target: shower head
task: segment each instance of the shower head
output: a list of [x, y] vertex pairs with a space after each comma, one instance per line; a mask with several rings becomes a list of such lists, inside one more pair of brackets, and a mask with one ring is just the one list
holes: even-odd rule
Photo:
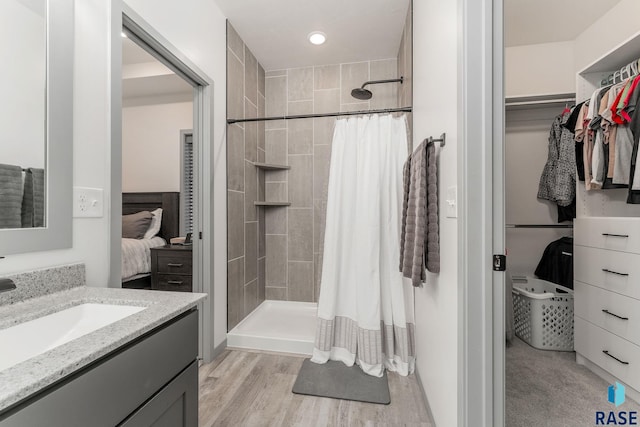
[[367, 100], [371, 99], [373, 95], [371, 91], [365, 89], [365, 86], [372, 84], [391, 83], [398, 82], [402, 84], [404, 79], [405, 78], [401, 77], [397, 79], [378, 80], [374, 81], [368, 81], [363, 84], [362, 87], [353, 89], [351, 92], [352, 97], [361, 100]]
[[372, 92], [366, 89], [362, 88], [356, 88], [351, 91], [351, 96], [357, 99], [362, 100], [367, 100], [371, 99], [373, 95]]

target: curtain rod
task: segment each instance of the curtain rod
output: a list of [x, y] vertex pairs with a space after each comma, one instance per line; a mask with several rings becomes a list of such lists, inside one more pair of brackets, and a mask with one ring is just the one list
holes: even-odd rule
[[508, 228], [573, 228], [573, 224], [506, 224], [505, 227]]
[[411, 112], [413, 107], [403, 107], [401, 108], [396, 108], [373, 110], [364, 110], [349, 112], [343, 112], [299, 115], [278, 116], [258, 118], [236, 119], [227, 119], [228, 124], [247, 122], [284, 120], [293, 119], [320, 118], [325, 117], [348, 116], [353, 115], [376, 114], [380, 114], [398, 112]]

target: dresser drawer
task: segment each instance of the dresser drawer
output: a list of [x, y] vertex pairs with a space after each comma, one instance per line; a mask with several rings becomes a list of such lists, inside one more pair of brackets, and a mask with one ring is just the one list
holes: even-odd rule
[[579, 317], [575, 317], [575, 350], [582, 355], [594, 363], [598, 365], [619, 379], [637, 390], [640, 390], [640, 347], [629, 342], [599, 327], [594, 325]]
[[192, 261], [191, 252], [177, 253], [166, 251], [162, 251], [157, 254], [157, 273], [192, 274]]
[[152, 285], [152, 289], [157, 290], [169, 291], [188, 292], [192, 292], [192, 276], [185, 275], [163, 274], [157, 274], [157, 280]]
[[574, 227], [574, 241], [575, 245], [579, 245], [613, 250], [640, 254], [640, 218], [608, 217], [604, 218], [580, 218], [576, 219]]
[[640, 299], [640, 255], [581, 246], [574, 246], [574, 276], [575, 280], [610, 290], [625, 295]]
[[635, 344], [640, 345], [640, 300], [638, 300], [593, 286], [579, 282], [575, 282], [574, 292], [575, 310], [575, 315], [580, 317]]

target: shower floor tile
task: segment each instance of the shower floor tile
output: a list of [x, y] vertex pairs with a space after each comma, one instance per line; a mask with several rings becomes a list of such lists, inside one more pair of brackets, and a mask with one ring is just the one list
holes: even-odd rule
[[293, 353], [308, 355], [312, 352], [315, 335], [317, 304], [313, 303], [267, 300], [262, 303], [233, 329], [227, 334], [227, 345], [231, 348], [249, 349]]

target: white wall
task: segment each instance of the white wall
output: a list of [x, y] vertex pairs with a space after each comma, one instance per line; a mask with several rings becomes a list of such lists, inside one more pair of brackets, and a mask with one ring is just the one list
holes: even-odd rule
[[561, 42], [509, 47], [505, 48], [505, 97], [511, 97], [541, 95], [559, 93], [575, 93], [574, 41], [568, 42]]
[[45, 152], [45, 109], [46, 49], [46, 25], [44, 13], [44, 0], [40, 9], [32, 10], [21, 0], [2, 0], [0, 4], [0, 50], [4, 59], [0, 70], [0, 92], [2, 99], [0, 106], [0, 163], [28, 167], [44, 168]]
[[[85, 0], [75, 3], [74, 83], [73, 170], [74, 186], [103, 188], [106, 196], [110, 189], [110, 170], [109, 157], [110, 135], [109, 112], [109, 58], [108, 54], [109, 38], [109, 2], [98, 0]], [[69, 249], [8, 256], [4, 260], [0, 260], [0, 275], [20, 272], [78, 262], [85, 262], [87, 271], [87, 281], [90, 286], [106, 286], [109, 272], [109, 224], [108, 209], [106, 209], [106, 216], [102, 218], [73, 219], [73, 247]], [[105, 196], [105, 206], [109, 207], [109, 199]]]
[[213, 215], [214, 250], [213, 261], [213, 294], [210, 298], [214, 298], [214, 346], [220, 345], [226, 338], [226, 261], [227, 257], [226, 216], [226, 143], [225, 139], [226, 119], [226, 19], [212, 0], [186, 0], [178, 2], [158, 2], [154, 0], [126, 0], [128, 5], [192, 61], [215, 82], [214, 89], [214, 146], [206, 149], [212, 151], [213, 163], [213, 193], [206, 196], [205, 204], [209, 202], [209, 198], [213, 198], [215, 203]]
[[[457, 220], [445, 217], [444, 195], [447, 188], [457, 184], [458, 72], [458, 2], [435, 0], [414, 1], [414, 93], [413, 113], [414, 123], [414, 147], [429, 135], [437, 136], [446, 131], [447, 137], [446, 146], [439, 150], [440, 235], [441, 271], [439, 275], [429, 275], [427, 284], [415, 291], [417, 369], [437, 426], [456, 426], [458, 418], [458, 384], [460, 380], [458, 372], [458, 245]], [[438, 58], [436, 67], [433, 58]]]
[[122, 192], [151, 192], [180, 191], [181, 171], [181, 150], [180, 131], [193, 128], [193, 102], [177, 103], [129, 107], [123, 108], [122, 125]]
[[638, 32], [639, 28], [638, 21], [638, 17], [640, 14], [640, 3], [636, 0], [621, 0], [616, 6], [605, 12], [601, 18], [588, 28], [575, 39], [575, 66], [574, 70], [577, 72], [601, 57], [618, 45]]

